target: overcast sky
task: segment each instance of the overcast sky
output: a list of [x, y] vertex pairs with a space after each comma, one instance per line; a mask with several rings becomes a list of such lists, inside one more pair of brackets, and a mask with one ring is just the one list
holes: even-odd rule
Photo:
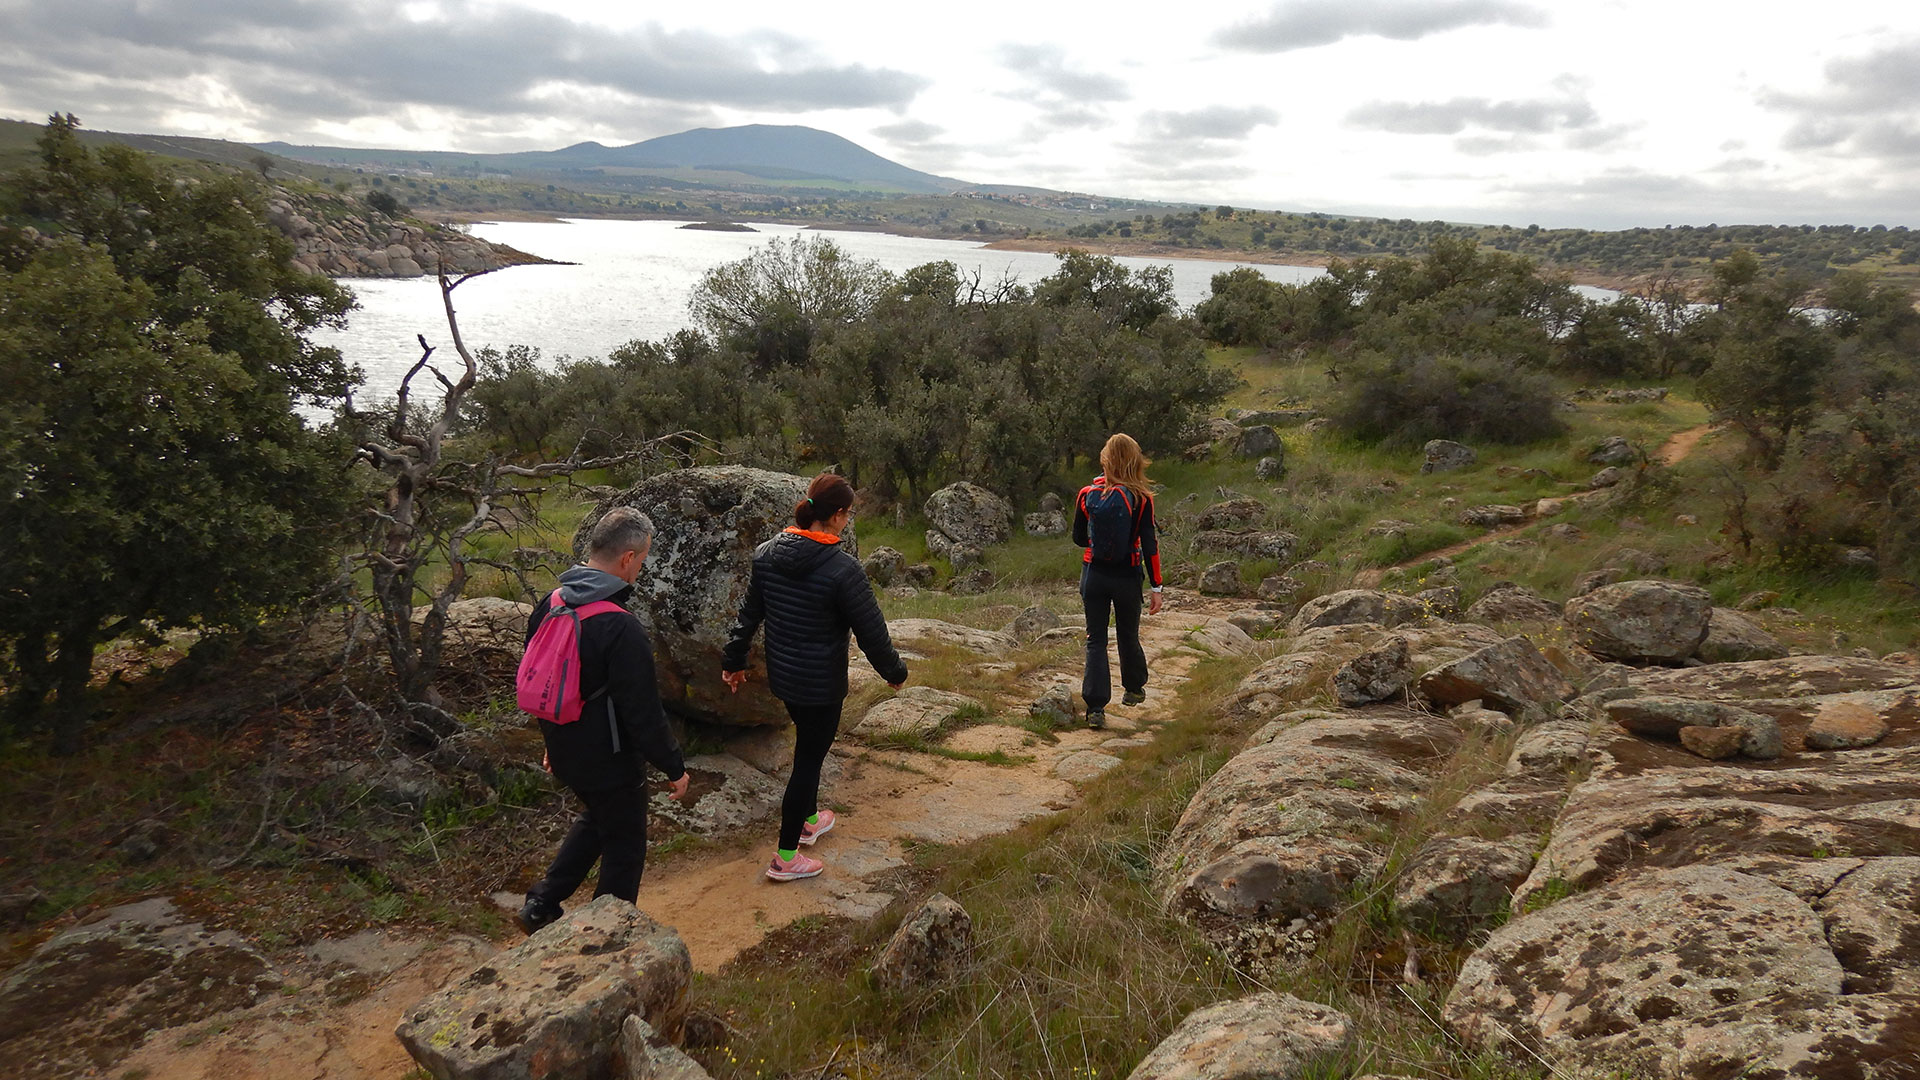
[[89, 127], [238, 139], [476, 151], [548, 149], [590, 139], [617, 145], [699, 126], [784, 122], [825, 128], [916, 168], [964, 179], [1183, 201], [1486, 222], [1601, 227], [1715, 222], [1920, 224], [1920, 5], [1911, 0], [1591, 0], [1229, 0], [1158, 4], [728, 2], [667, 5], [550, 0], [0, 0], [0, 115], [27, 120], [70, 110]]

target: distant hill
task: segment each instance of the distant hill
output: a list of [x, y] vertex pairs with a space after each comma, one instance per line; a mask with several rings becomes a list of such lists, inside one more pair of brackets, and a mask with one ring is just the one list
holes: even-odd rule
[[882, 157], [841, 136], [809, 127], [789, 125], [747, 125], [728, 128], [701, 128], [617, 147], [589, 141], [557, 150], [496, 154], [372, 149], [266, 143], [259, 148], [287, 157], [327, 165], [402, 170], [430, 170], [443, 175], [499, 174], [527, 179], [565, 174], [594, 173], [618, 178], [641, 175], [695, 186], [794, 187], [941, 195], [969, 186], [966, 182], [921, 172]]

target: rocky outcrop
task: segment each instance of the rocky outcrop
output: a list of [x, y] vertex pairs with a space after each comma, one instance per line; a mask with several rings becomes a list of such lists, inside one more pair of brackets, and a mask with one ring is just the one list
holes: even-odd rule
[[1353, 1045], [1357, 1031], [1351, 1018], [1337, 1010], [1285, 994], [1265, 993], [1202, 1008], [1191, 1014], [1130, 1073], [1127, 1080], [1296, 1080]]
[[1465, 618], [1470, 622], [1544, 625], [1557, 623], [1562, 615], [1562, 607], [1535, 591], [1510, 582], [1503, 582], [1494, 586], [1466, 609]]
[[[650, 631], [662, 701], [668, 709], [688, 718], [726, 725], [787, 724], [790, 720], [783, 705], [768, 692], [763, 655], [757, 643], [750, 654], [748, 683], [736, 694], [730, 694], [719, 678], [727, 634], [746, 595], [754, 549], [792, 523], [793, 506], [805, 497], [808, 478], [737, 466], [716, 466], [675, 470], [648, 478], [600, 505], [575, 534], [575, 554], [583, 557], [586, 536], [601, 514], [616, 506], [632, 506], [649, 515], [657, 530], [630, 606]], [[852, 528], [843, 534], [842, 545], [858, 555]]]
[[1194, 529], [1200, 530], [1245, 528], [1264, 517], [1268, 508], [1258, 500], [1250, 498], [1235, 498], [1215, 503], [1202, 510], [1195, 520]]
[[909, 686], [870, 708], [852, 731], [862, 738], [872, 740], [932, 738], [947, 729], [956, 718], [969, 713], [984, 715], [985, 707], [975, 699], [959, 694], [923, 686]]
[[357, 202], [333, 195], [276, 188], [268, 203], [266, 221], [295, 244], [294, 265], [308, 272], [339, 277], [416, 277], [444, 271], [450, 276], [497, 269], [508, 266], [546, 263], [550, 261], [480, 239], [450, 227], [418, 224], [391, 218]]
[[969, 959], [972, 946], [972, 920], [963, 907], [942, 893], [935, 893], [903, 922], [871, 969], [871, 977], [875, 986], [886, 993], [907, 994], [937, 986], [954, 976]]
[[1566, 602], [1563, 618], [1581, 646], [1598, 657], [1629, 662], [1654, 663], [1678, 663], [1693, 656], [1707, 635], [1712, 605], [1707, 592], [1695, 586], [1656, 580], [1635, 580], [1604, 586]]
[[1304, 604], [1289, 623], [1288, 632], [1297, 635], [1311, 629], [1341, 625], [1368, 623], [1391, 627], [1417, 622], [1427, 615], [1422, 604], [1407, 596], [1370, 589], [1348, 589], [1313, 598]]
[[407, 1011], [395, 1032], [410, 1054], [433, 1075], [468, 1080], [521, 1080], [528, 1077], [583, 1077], [609, 1075], [614, 1069], [626, 1017], [638, 1014], [664, 1042], [678, 1041], [687, 1012], [691, 959], [678, 935], [619, 898], [604, 895], [577, 909]]
[[[1607, 717], [1627, 730], [1639, 735], [1685, 741], [1688, 729], [1735, 729], [1741, 734], [1730, 738], [1728, 744], [1739, 753], [1753, 759], [1768, 760], [1779, 757], [1782, 750], [1782, 737], [1779, 725], [1773, 718], [1728, 704], [1679, 698], [1645, 696], [1608, 702], [1604, 707]], [[1719, 745], [1718, 740], [1697, 734], [1692, 738], [1702, 746], [1689, 745], [1689, 749], [1708, 757], [1723, 757], [1729, 755], [1708, 753], [1701, 747]]]
[[20, 1067], [29, 1062], [71, 1065], [71, 1071], [57, 1067], [50, 1075], [95, 1075], [155, 1032], [251, 1005], [281, 984], [266, 960], [237, 933], [209, 931], [185, 918], [168, 899], [160, 898], [110, 909], [47, 940], [0, 982], [0, 1057]]
[[1283, 562], [1290, 558], [1298, 543], [1298, 538], [1290, 533], [1278, 531], [1240, 531], [1214, 529], [1195, 533], [1192, 542], [1194, 549], [1257, 559], [1268, 559]]
[[889, 634], [896, 644], [928, 644], [961, 649], [992, 657], [1000, 656], [1013, 649], [1016, 643], [1014, 638], [1005, 633], [974, 628], [935, 619], [911, 618], [889, 621]]

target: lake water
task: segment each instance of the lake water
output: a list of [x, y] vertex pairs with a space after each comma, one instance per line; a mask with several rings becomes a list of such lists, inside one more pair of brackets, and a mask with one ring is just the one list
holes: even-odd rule
[[[682, 222], [591, 219], [551, 223], [484, 223], [473, 226], [474, 235], [540, 256], [578, 265], [517, 267], [471, 280], [454, 293], [463, 336], [470, 348], [522, 344], [537, 347], [545, 358], [599, 358], [628, 341], [660, 339], [690, 325], [687, 308], [690, 292], [710, 267], [743, 257], [770, 239], [802, 231], [796, 226], [755, 223], [756, 234], [681, 229]], [[430, 278], [356, 279], [345, 282], [360, 299], [345, 331], [316, 333], [318, 343], [335, 345], [367, 374], [358, 398], [365, 403], [390, 396], [420, 352], [415, 336], [422, 334], [455, 364], [435, 282]], [[949, 259], [969, 274], [978, 269], [989, 282], [1010, 274], [1028, 284], [1055, 271], [1058, 262], [1050, 253], [987, 250], [981, 243], [858, 232], [808, 230], [833, 240], [849, 253], [897, 272], [930, 262]], [[1172, 266], [1174, 295], [1186, 308], [1208, 297], [1213, 274], [1248, 264], [1274, 280], [1296, 284], [1325, 272], [1317, 268], [1205, 260], [1120, 257], [1127, 267]]]

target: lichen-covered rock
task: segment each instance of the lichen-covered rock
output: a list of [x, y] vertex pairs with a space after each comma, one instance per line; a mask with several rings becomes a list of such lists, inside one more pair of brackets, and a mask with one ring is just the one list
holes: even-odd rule
[[878, 586], [885, 587], [891, 585], [907, 566], [904, 555], [896, 549], [889, 546], [878, 546], [863, 559], [861, 565], [869, 580]]
[[[599, 512], [628, 505], [648, 514], [657, 529], [648, 558], [629, 606], [649, 629], [662, 703], [674, 713], [704, 722], [738, 726], [790, 723], [785, 707], [769, 692], [760, 648], [751, 651], [748, 683], [735, 695], [720, 680], [723, 648], [750, 581], [753, 550], [791, 524], [793, 507], [805, 497], [808, 478], [737, 466], [717, 466], [674, 470], [644, 480], [600, 505]], [[575, 555], [584, 557], [585, 538], [598, 518], [597, 512], [584, 521], [574, 538]], [[850, 528], [841, 541], [851, 554], [858, 551]]]
[[1195, 520], [1194, 529], [1201, 530], [1244, 528], [1265, 516], [1267, 509], [1265, 504], [1256, 499], [1241, 497], [1217, 502], [1202, 510]]
[[1493, 528], [1523, 523], [1527, 518], [1526, 510], [1518, 506], [1507, 504], [1489, 504], [1469, 508], [1460, 515], [1461, 524], [1485, 528]]
[[931, 738], [942, 732], [959, 717], [969, 713], [984, 714], [984, 707], [978, 700], [959, 694], [924, 686], [908, 686], [871, 707], [853, 729], [853, 733], [868, 740]]
[[1920, 1080], [1914, 1049], [1920, 1025], [1920, 994], [1845, 994], [1838, 997], [1788, 990], [1728, 1005], [1706, 1013], [1638, 1023], [1620, 1033], [1589, 1039], [1557, 1057], [1590, 1066], [1603, 1076], [1630, 1076], [1638, 1080], [1696, 1080], [1740, 1069], [1733, 1076], [1778, 1078], [1782, 1080]]
[[1408, 640], [1403, 636], [1394, 635], [1387, 638], [1378, 646], [1353, 658], [1342, 665], [1334, 675], [1333, 682], [1336, 697], [1343, 706], [1356, 707], [1387, 700], [1402, 695], [1415, 674]]
[[1920, 992], [1920, 964], [1916, 964], [1915, 948], [1920, 947], [1920, 856], [1872, 858], [1841, 878], [1814, 902], [1825, 921], [1827, 936], [1847, 972], [1844, 989], [1848, 993]]
[[224, 1011], [250, 1006], [281, 983], [264, 958], [237, 933], [211, 932], [187, 920], [168, 899], [160, 898], [112, 908], [47, 940], [0, 982], [0, 1054], [17, 1067], [34, 1060], [73, 1066], [44, 1075], [81, 1075], [110, 1065], [154, 1032], [194, 1022]]
[[1751, 759], [1768, 760], [1779, 757], [1784, 746], [1780, 727], [1775, 718], [1725, 703], [1670, 697], [1642, 696], [1608, 702], [1602, 707], [1608, 718], [1627, 730], [1638, 735], [1677, 740], [1685, 727], [1738, 728], [1743, 732], [1738, 751]]
[[1545, 624], [1558, 623], [1562, 614], [1562, 607], [1535, 591], [1509, 582], [1503, 582], [1493, 587], [1467, 608], [1465, 617], [1470, 621], [1484, 623]]
[[1698, 658], [1710, 664], [1715, 664], [1777, 659], [1789, 655], [1785, 645], [1748, 616], [1734, 609], [1715, 607], [1711, 609], [1708, 631], [1697, 652]]
[[1712, 605], [1708, 593], [1695, 586], [1655, 580], [1636, 580], [1607, 585], [1566, 602], [1563, 619], [1584, 649], [1603, 658], [1632, 662], [1679, 663], [1694, 655], [1707, 634]]
[[1054, 764], [1053, 773], [1057, 778], [1076, 784], [1088, 783], [1120, 764], [1120, 759], [1110, 754], [1092, 750], [1080, 750], [1066, 755]]
[[1255, 459], [1269, 456], [1280, 457], [1284, 456], [1284, 446], [1277, 432], [1269, 425], [1260, 424], [1242, 428], [1234, 444], [1234, 454], [1243, 459]]
[[1229, 619], [1209, 618], [1199, 626], [1188, 632], [1184, 639], [1187, 644], [1215, 656], [1249, 656], [1255, 649], [1255, 643], [1247, 633]]
[[1429, 700], [1446, 707], [1478, 699], [1493, 708], [1516, 714], [1529, 707], [1561, 702], [1573, 696], [1575, 690], [1555, 666], [1525, 636], [1515, 636], [1429, 671], [1419, 682], [1419, 692]]
[[1583, 1040], [1626, 1032], [1651, 1021], [1700, 1017], [1735, 1003], [1755, 1001], [1776, 993], [1839, 995], [1845, 973], [1828, 945], [1820, 917], [1802, 899], [1764, 880], [1713, 865], [1648, 872], [1599, 891], [1574, 897], [1508, 922], [1466, 960], [1444, 1007], [1445, 1021], [1469, 1043], [1491, 1048], [1507, 1045], [1510, 1037], [1557, 1054], [1580, 1053]]
[[1509, 777], [1543, 780], [1563, 780], [1572, 771], [1588, 762], [1591, 723], [1585, 716], [1573, 715], [1538, 725], [1526, 731], [1516, 742], [1505, 767], [1505, 774]]
[[889, 636], [898, 644], [904, 643], [933, 644], [963, 649], [991, 657], [1003, 655], [1015, 646], [1015, 641], [1007, 634], [965, 626], [936, 619], [912, 618], [889, 621]]
[[924, 507], [926, 517], [935, 530], [952, 542], [976, 548], [983, 548], [1006, 542], [1011, 536], [1012, 508], [1004, 499], [983, 487], [962, 481], [938, 490], [929, 497]]
[[628, 1015], [639, 1015], [665, 1042], [677, 1041], [686, 1015], [691, 962], [680, 936], [617, 897], [600, 896], [406, 1011], [395, 1032], [413, 1058], [435, 1076], [477, 1080], [524, 1080], [531, 1077], [590, 1077], [610, 1074], [621, 1044], [621, 1029]]
[[624, 1071], [620, 1073], [620, 1080], [711, 1080], [710, 1075], [696, 1062], [674, 1046], [665, 1044], [646, 1021], [638, 1015], [628, 1016], [622, 1025], [620, 1035], [621, 1058], [624, 1063]]
[[1045, 510], [1024, 515], [1023, 524], [1025, 531], [1030, 535], [1043, 537], [1064, 536], [1068, 530], [1068, 523], [1064, 512], [1058, 509], [1049, 511]]
[[1886, 719], [1867, 706], [1841, 702], [1838, 707], [1824, 709], [1814, 717], [1803, 742], [1808, 749], [1825, 751], [1851, 749], [1870, 746], [1884, 739], [1892, 728]]
[[1477, 460], [1477, 453], [1472, 448], [1458, 442], [1441, 439], [1427, 441], [1423, 448], [1424, 462], [1420, 471], [1424, 474], [1452, 471], [1474, 465]]
[[1614, 466], [1632, 464], [1641, 456], [1624, 436], [1613, 435], [1608, 437], [1594, 450], [1588, 454], [1587, 461], [1591, 464]]
[[1283, 562], [1290, 558], [1298, 542], [1298, 538], [1292, 534], [1279, 531], [1236, 531], [1220, 529], [1212, 529], [1195, 533], [1192, 542], [1195, 549], [1256, 559], [1270, 559]]
[[1033, 640], [1046, 631], [1062, 625], [1063, 621], [1059, 615], [1049, 608], [1039, 605], [1033, 605], [1022, 610], [1003, 632], [1015, 640], [1024, 642]]
[[1205, 1007], [1189, 1015], [1129, 1075], [1128, 1080], [1298, 1080], [1324, 1061], [1352, 1047], [1356, 1034], [1354, 1022], [1345, 1013], [1285, 994], [1265, 993]]
[[1223, 596], [1239, 595], [1242, 591], [1242, 585], [1239, 565], [1231, 561], [1220, 561], [1207, 566], [1201, 573], [1198, 584], [1198, 591], [1206, 595]]
[[1770, 699], [1793, 699], [1853, 693], [1896, 690], [1920, 686], [1920, 668], [1866, 658], [1808, 655], [1761, 661], [1717, 664], [1691, 668], [1633, 671], [1631, 684], [1646, 694], [1731, 702]]
[[940, 984], [955, 975], [969, 959], [972, 946], [972, 920], [963, 907], [942, 893], [934, 893], [904, 921], [870, 971], [875, 986], [884, 992], [898, 994], [912, 993]]
[[1289, 632], [1296, 635], [1315, 628], [1352, 624], [1373, 623], [1390, 628], [1418, 621], [1425, 617], [1424, 608], [1410, 597], [1371, 589], [1348, 589], [1314, 598], [1304, 603], [1289, 624]]
[[982, 595], [993, 590], [998, 583], [998, 579], [991, 569], [984, 566], [974, 565], [957, 573], [949, 584], [948, 591], [953, 594], [971, 596]]
[[1395, 883], [1395, 905], [1404, 920], [1457, 941], [1496, 921], [1507, 912], [1514, 888], [1526, 879], [1533, 866], [1532, 837], [1523, 836], [1494, 840], [1471, 837], [1443, 837], [1430, 840], [1411, 857]]

